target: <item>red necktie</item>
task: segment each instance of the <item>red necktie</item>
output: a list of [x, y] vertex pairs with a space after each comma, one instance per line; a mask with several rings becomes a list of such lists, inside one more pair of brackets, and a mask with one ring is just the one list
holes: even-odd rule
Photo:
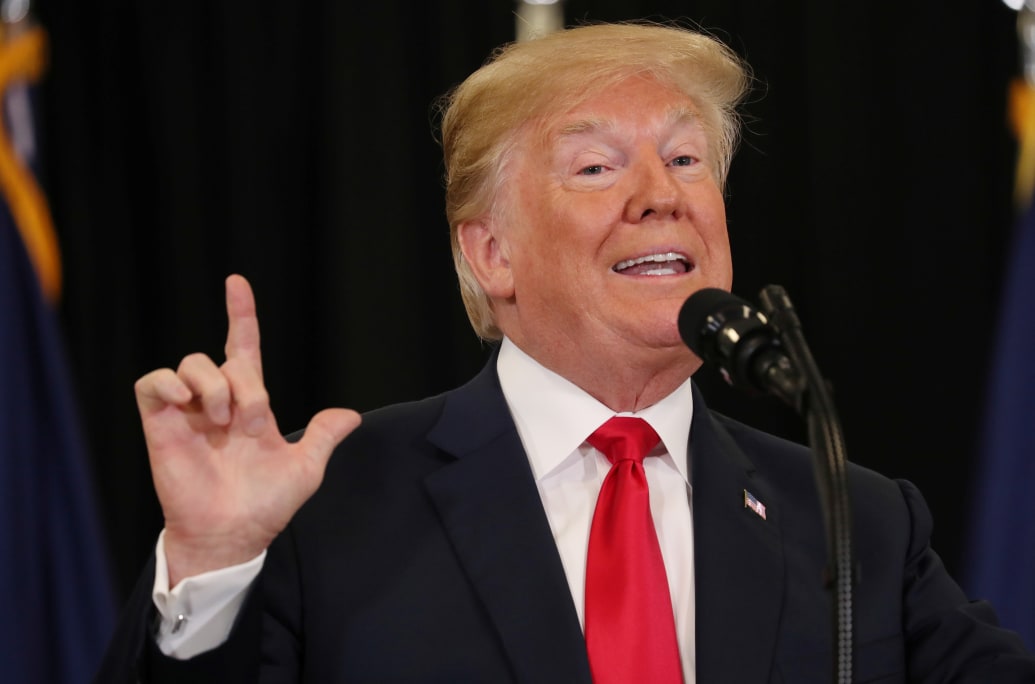
[[600, 491], [591, 528], [587, 561], [585, 607], [585, 636], [594, 684], [628, 684], [641, 682], [653, 684], [683, 683], [683, 679], [668, 583], [649, 504], [648, 487], [642, 459], [661, 439], [643, 419], [628, 417], [613, 417], [586, 440], [613, 463]]

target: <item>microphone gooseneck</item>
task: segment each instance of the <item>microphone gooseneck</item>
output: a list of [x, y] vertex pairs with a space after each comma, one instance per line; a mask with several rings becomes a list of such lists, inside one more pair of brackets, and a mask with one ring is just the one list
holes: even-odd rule
[[768, 284], [760, 295], [764, 313], [722, 289], [703, 289], [690, 296], [681, 309], [678, 320], [680, 335], [688, 347], [704, 361], [718, 366], [726, 380], [735, 387], [758, 393], [774, 394], [789, 404], [806, 420], [813, 459], [813, 468], [827, 540], [826, 582], [833, 590], [834, 682], [850, 684], [853, 673], [853, 607], [854, 557], [851, 535], [851, 509], [848, 495], [846, 451], [839, 420], [825, 382], [811, 354], [792, 303], [782, 287]]

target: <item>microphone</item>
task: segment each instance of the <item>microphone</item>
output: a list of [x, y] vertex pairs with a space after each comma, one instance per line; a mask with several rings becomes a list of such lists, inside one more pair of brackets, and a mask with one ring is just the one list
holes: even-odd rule
[[804, 385], [803, 378], [794, 366], [776, 331], [770, 324], [766, 316], [743, 300], [723, 290], [715, 288], [706, 288], [693, 293], [681, 308], [678, 319], [679, 332], [685, 344], [704, 361], [718, 366], [725, 380], [734, 387], [751, 391], [774, 394], [798, 410]]
[[781, 286], [768, 285], [760, 296], [765, 315], [730, 293], [714, 288], [703, 289], [691, 295], [681, 308], [678, 319], [680, 335], [688, 347], [706, 362], [718, 365], [727, 382], [736, 387], [773, 394], [784, 400], [806, 419], [813, 455], [813, 466], [827, 538], [827, 580], [834, 593], [832, 605], [835, 676], [837, 682], [850, 682], [853, 667], [853, 582], [855, 578], [851, 528], [851, 505], [848, 492], [844, 441], [836, 411], [803, 336], [793, 305]]

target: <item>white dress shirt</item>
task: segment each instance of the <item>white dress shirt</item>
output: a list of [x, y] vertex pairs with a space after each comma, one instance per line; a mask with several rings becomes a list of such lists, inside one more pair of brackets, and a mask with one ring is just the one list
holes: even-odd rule
[[506, 338], [500, 351], [497, 368], [503, 392], [531, 466], [561, 558], [580, 623], [584, 628], [584, 592], [589, 534], [597, 497], [611, 465], [606, 456], [584, 441], [599, 427], [614, 415], [635, 416], [646, 420], [662, 439], [660, 444], [644, 461], [652, 513], [667, 574], [685, 682], [691, 684], [695, 681], [694, 585], [692, 521], [687, 450], [692, 411], [691, 384], [688, 380], [663, 400], [637, 413], [616, 413], [561, 376], [543, 367]]
[[[502, 389], [529, 461], [565, 571], [580, 624], [584, 626], [585, 565], [590, 527], [597, 496], [611, 463], [584, 440], [615, 413], [569, 381], [543, 367], [505, 338], [496, 364]], [[649, 487], [651, 508], [667, 573], [685, 681], [689, 684], [695, 682], [693, 541], [687, 449], [692, 410], [690, 380], [657, 404], [631, 415], [647, 420], [662, 441], [644, 462]], [[228, 636], [247, 589], [261, 569], [266, 552], [247, 563], [185, 579], [169, 591], [162, 532], [158, 540], [153, 600], [161, 618], [156, 640], [163, 653], [183, 660], [221, 645]]]
[[170, 591], [167, 565], [164, 549], [164, 529], [156, 544], [156, 567], [152, 599], [161, 618], [156, 636], [157, 644], [164, 654], [181, 659], [187, 659], [221, 645], [228, 638], [249, 586], [261, 570], [266, 554], [265, 550], [251, 561], [183, 579]]

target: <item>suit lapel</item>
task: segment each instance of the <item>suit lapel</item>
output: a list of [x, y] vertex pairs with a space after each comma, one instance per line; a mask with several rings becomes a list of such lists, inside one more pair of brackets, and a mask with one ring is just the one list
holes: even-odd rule
[[425, 484], [464, 568], [498, 632], [519, 680], [534, 682], [590, 682], [585, 645], [562, 566], [528, 462], [499, 387], [494, 358], [472, 382], [447, 396], [442, 416], [429, 435], [430, 441], [456, 459], [426, 478]]
[[[697, 682], [731, 681], [746, 684], [769, 681], [784, 595], [784, 561], [779, 529], [779, 510], [765, 483], [755, 476], [753, 466], [727, 432], [707, 410], [695, 387], [690, 449], [692, 469], [694, 538], [695, 548]], [[743, 504], [745, 489], [766, 505], [765, 518]]]
[[[498, 384], [494, 357], [474, 381], [447, 396], [442, 416], [429, 434], [430, 441], [455, 459], [425, 479], [425, 485], [472, 584], [498, 632], [519, 681], [590, 683], [585, 645], [561, 562], [523, 449]], [[734, 681], [748, 684], [769, 681], [784, 596], [784, 566], [778, 507], [765, 482], [754, 475], [754, 467], [723, 427], [714, 420], [695, 387], [690, 449], [692, 467], [696, 598], [697, 682]], [[767, 506], [766, 520], [744, 505], [745, 489]]]

